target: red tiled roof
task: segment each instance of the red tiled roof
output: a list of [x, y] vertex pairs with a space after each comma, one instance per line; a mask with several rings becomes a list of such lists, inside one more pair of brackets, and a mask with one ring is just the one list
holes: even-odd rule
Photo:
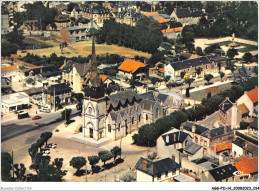
[[159, 15], [159, 13], [157, 12], [146, 12], [142, 14], [145, 16], [152, 16]]
[[159, 67], [158, 72], [164, 73], [164, 68], [160, 68]]
[[107, 78], [107, 76], [101, 75], [100, 76], [103, 83]]
[[161, 30], [162, 33], [169, 33], [178, 32], [182, 31], [183, 27], [175, 27], [177, 28], [173, 28], [165, 29]]
[[11, 71], [16, 70], [18, 70], [18, 66], [16, 65], [12, 66], [4, 67], [1, 68], [1, 72]]
[[245, 104], [243, 103], [239, 105], [238, 104], [238, 108], [242, 111], [242, 114], [248, 113], [249, 111], [249, 110]]
[[254, 103], [258, 102], [258, 88], [256, 88], [248, 92], [247, 96], [248, 94], [248, 96], [252, 101]]
[[[228, 144], [224, 142], [223, 143], [217, 144], [216, 147], [216, 152], [218, 152], [229, 149], [231, 150], [232, 148], [232, 143], [228, 143]], [[212, 147], [213, 151], [215, 148], [214, 144]]]
[[258, 172], [258, 157], [249, 158], [243, 155], [239, 158], [241, 160], [235, 163], [235, 168], [236, 166], [237, 170], [243, 172], [245, 174], [251, 174], [257, 172]]
[[117, 68], [120, 70], [125, 71], [131, 73], [133, 73], [140, 68], [145, 67], [146, 67], [146, 65], [138, 61], [133, 60], [129, 59], [127, 59]]
[[64, 63], [63, 65], [58, 69], [63, 69], [64, 67]]
[[35, 69], [38, 68], [43, 68], [45, 66], [33, 66], [35, 67], [30, 67], [29, 70]]
[[165, 18], [161, 17], [157, 18], [153, 18], [160, 23], [166, 23], [167, 21]]

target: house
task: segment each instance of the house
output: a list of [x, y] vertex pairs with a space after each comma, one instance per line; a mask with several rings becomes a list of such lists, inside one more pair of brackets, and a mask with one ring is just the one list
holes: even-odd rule
[[233, 141], [232, 142], [232, 156], [235, 158], [239, 157], [243, 155], [250, 157], [258, 156], [258, 145], [256, 145], [241, 138], [239, 137], [235, 137], [237, 138]]
[[192, 160], [203, 157], [203, 147], [200, 145], [196, 143], [190, 142], [192, 143], [188, 144], [185, 148], [184, 147], [182, 153], [186, 155], [185, 158], [186, 156], [187, 160], [191, 161]]
[[4, 77], [8, 78], [9, 80], [13, 82], [13, 81], [17, 81], [22, 80], [21, 76], [20, 75], [20, 70], [18, 66], [16, 65], [12, 65], [14, 66], [2, 67], [1, 68], [1, 76]]
[[136, 181], [139, 182], [160, 182], [165, 181], [169, 179], [171, 179], [180, 174], [179, 169], [180, 169], [180, 165], [169, 158], [165, 158], [153, 161], [141, 157], [138, 161], [135, 166], [136, 170]]
[[250, 134], [258, 138], [258, 118], [255, 118], [253, 122], [250, 123], [247, 129], [248, 130], [248, 134]]
[[110, 18], [110, 10], [102, 6], [98, 5], [91, 4], [89, 5], [85, 4], [81, 4], [80, 6], [81, 8], [81, 10], [80, 14], [81, 14], [83, 18], [90, 19], [93, 15], [93, 20], [96, 22], [99, 27], [103, 27], [103, 24], [105, 20], [109, 20]]
[[236, 175], [234, 174], [237, 170], [236, 167], [231, 164], [227, 164], [229, 165], [220, 166], [205, 172], [202, 176], [202, 181], [205, 182], [237, 182], [238, 180], [238, 176], [234, 176]]
[[179, 22], [183, 24], [183, 26], [187, 25], [196, 24], [198, 23], [201, 17], [207, 15], [201, 10], [197, 10], [191, 11], [190, 8], [174, 8], [174, 10], [170, 16], [172, 18], [177, 22]]
[[30, 98], [29, 97], [29, 102], [37, 105], [43, 105], [42, 102], [42, 97], [43, 87], [39, 87], [37, 88], [33, 88], [25, 90], [24, 93], [26, 93]]
[[206, 154], [215, 154], [213, 153], [212, 152], [212, 146], [218, 143], [220, 143], [224, 141], [229, 142], [233, 139], [234, 133], [234, 131], [228, 126], [220, 126], [216, 128], [210, 129], [207, 128], [197, 124], [195, 124], [191, 122], [186, 122], [181, 125], [180, 130], [186, 132], [190, 134], [194, 142], [199, 144], [199, 145], [203, 146], [203, 153]]
[[[202, 70], [201, 75], [209, 74], [218, 72], [219, 70], [224, 71], [225, 71], [224, 63], [225, 59], [218, 55], [214, 55], [216, 56], [205, 56], [193, 59], [185, 60], [172, 63], [165, 66], [165, 71], [164, 76], [171, 76], [170, 80], [180, 80], [181, 78], [181, 73], [184, 73], [186, 77], [193, 78], [197, 76], [196, 69], [200, 67]], [[217, 64], [221, 62], [221, 65]]]
[[70, 25], [70, 20], [69, 16], [62, 14], [58, 14], [56, 17], [55, 15], [54, 22], [56, 24], [57, 28], [57, 30], [61, 30], [63, 28], [69, 27]]
[[156, 100], [159, 101], [160, 104], [163, 110], [163, 116], [168, 115], [173, 112], [180, 109], [183, 109], [185, 105], [183, 96], [178, 93], [172, 91], [172, 92], [165, 93], [149, 91], [150, 92], [145, 93], [140, 95], [142, 99]]
[[248, 156], [243, 155], [239, 157], [239, 161], [234, 163], [234, 165], [239, 172], [243, 172], [241, 173], [240, 174], [240, 181], [241, 179], [245, 179], [252, 178], [254, 176], [258, 176], [258, 156], [251, 158], [246, 157]]
[[100, 75], [102, 82], [106, 87], [110, 86], [108, 85], [112, 83], [112, 80], [107, 77], [108, 76]]
[[126, 24], [132, 26], [136, 26], [136, 22], [142, 17], [142, 15], [139, 11], [138, 13], [135, 9], [129, 9], [125, 10], [115, 13], [115, 20], [117, 23]]
[[249, 110], [248, 109], [245, 105], [241, 104], [238, 106], [237, 107], [237, 103], [233, 103], [229, 100], [228, 96], [225, 101], [222, 102], [219, 106], [219, 123], [223, 125], [227, 125], [231, 126], [232, 129], [239, 127], [240, 123], [242, 120], [242, 114], [247, 114]]
[[245, 91], [243, 95], [237, 100], [237, 104], [239, 105], [244, 103], [249, 110], [249, 116], [253, 116], [254, 112], [254, 109], [257, 104], [258, 106], [258, 89], [256, 86], [255, 88], [249, 91], [250, 92]]
[[57, 102], [58, 99], [61, 104], [64, 103], [66, 103], [65, 104], [70, 102], [71, 94], [71, 88], [67, 85], [64, 83], [62, 83], [53, 85], [49, 86], [45, 86], [43, 89], [42, 100], [44, 106], [49, 106], [47, 107], [54, 110], [55, 108], [54, 109], [55, 101], [57, 104], [58, 100]]
[[118, 70], [117, 77], [124, 80], [127, 78], [128, 79], [135, 79], [142, 80], [146, 78], [148, 73], [148, 68], [145, 64], [138, 61], [137, 61], [130, 59], [126, 59], [118, 68]]
[[8, 94], [1, 97], [1, 111], [5, 113], [9, 113], [14, 111], [15, 110], [24, 108], [28, 108], [29, 104], [29, 97], [26, 93], [22, 92], [18, 92], [16, 93]]
[[[192, 138], [191, 137], [188, 133], [184, 132], [178, 130], [173, 128], [173, 129], [165, 133], [158, 138], [157, 141], [156, 147], [158, 156], [161, 158], [169, 157], [178, 162], [179, 164], [180, 162], [180, 156], [178, 148], [179, 149], [183, 149], [187, 147], [192, 142]], [[188, 147], [187, 150], [189, 150]]]
[[169, 39], [175, 39], [179, 36], [181, 36], [181, 32], [183, 28], [184, 27], [178, 27], [174, 28], [162, 29], [161, 31], [163, 34], [163, 36], [168, 38]]
[[227, 15], [227, 13], [225, 12], [214, 12], [210, 13], [209, 12], [206, 16], [205, 14], [205, 18], [210, 22], [214, 22], [218, 19], [224, 19]]

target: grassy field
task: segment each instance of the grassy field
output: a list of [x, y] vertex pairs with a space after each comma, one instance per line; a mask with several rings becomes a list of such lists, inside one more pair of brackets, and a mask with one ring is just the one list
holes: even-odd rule
[[24, 42], [25, 49], [29, 50], [30, 49], [41, 49], [46, 48], [53, 47], [53, 45], [39, 41], [35, 39], [31, 38], [26, 38], [22, 41]]
[[[207, 93], [205, 93], [205, 90], [202, 90], [198, 91], [190, 93], [190, 99], [191, 99], [195, 100], [200, 101], [204, 98], [207, 98]], [[230, 89], [232, 85], [231, 83], [228, 83], [224, 84], [220, 86], [216, 86], [214, 87], [219, 87], [220, 91], [227, 90], [225, 89]], [[219, 92], [215, 92], [214, 94], [213, 92], [211, 96], [213, 96]]]
[[[243, 53], [253, 51], [258, 50], [258, 46], [246, 44], [237, 42], [235, 43], [241, 46], [236, 47], [237, 50], [238, 48], [238, 52], [242, 52]], [[232, 42], [230, 41], [225, 41], [217, 43], [218, 44], [221, 46], [225, 46], [230, 44]]]
[[[30, 37], [26, 38], [31, 42], [34, 43], [38, 42], [37, 43], [43, 46], [43, 44], [48, 47], [37, 49], [28, 49], [24, 51], [23, 52], [19, 50], [17, 53], [22, 56], [24, 56], [28, 53], [35, 54], [41, 56], [49, 56], [53, 53], [54, 53], [58, 56], [74, 57], [81, 56], [87, 56], [91, 54], [92, 48], [92, 44], [89, 40], [89, 42], [83, 41], [85, 42], [79, 42], [72, 44], [67, 47], [66, 46], [63, 50], [63, 54], [61, 54], [60, 46], [60, 42], [48, 38], [40, 37]], [[120, 47], [116, 45], [98, 44], [96, 44], [96, 54], [98, 55], [107, 54], [105, 53], [112, 54], [117, 54], [128, 57], [133, 57], [137, 55], [144, 57], [150, 58], [151, 54], [146, 53], [123, 47]]]

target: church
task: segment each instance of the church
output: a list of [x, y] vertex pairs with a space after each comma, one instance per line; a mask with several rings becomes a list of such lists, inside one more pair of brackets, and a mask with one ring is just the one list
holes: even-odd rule
[[[140, 95], [133, 91], [123, 91], [112, 95], [106, 96], [104, 94], [104, 85], [97, 68], [94, 38], [96, 34], [92, 34], [92, 54], [90, 62], [85, 64], [88, 69], [87, 75], [83, 77], [82, 88], [85, 95], [83, 99], [82, 115], [83, 117], [82, 132], [84, 137], [91, 138], [98, 140], [102, 138], [108, 138], [111, 140], [117, 140], [136, 130], [145, 124], [148, 124], [153, 122], [167, 113], [164, 111], [166, 108], [165, 104], [168, 99], [160, 100], [152, 96]], [[182, 98], [176, 109], [180, 109], [184, 106], [184, 102]]]

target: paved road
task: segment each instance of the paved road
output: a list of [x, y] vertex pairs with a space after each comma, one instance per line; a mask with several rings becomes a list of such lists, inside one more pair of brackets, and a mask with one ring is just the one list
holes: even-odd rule
[[[1, 138], [2, 142], [3, 142], [9, 139], [27, 132], [35, 130], [43, 127], [44, 125], [54, 121], [61, 118], [61, 111], [55, 111], [57, 112], [47, 113], [42, 113], [38, 114], [43, 118], [37, 120], [33, 120], [30, 118], [21, 119], [17, 119], [1, 123]], [[77, 115], [78, 111], [74, 108], [73, 110], [72, 108], [72, 116], [73, 116]]]

